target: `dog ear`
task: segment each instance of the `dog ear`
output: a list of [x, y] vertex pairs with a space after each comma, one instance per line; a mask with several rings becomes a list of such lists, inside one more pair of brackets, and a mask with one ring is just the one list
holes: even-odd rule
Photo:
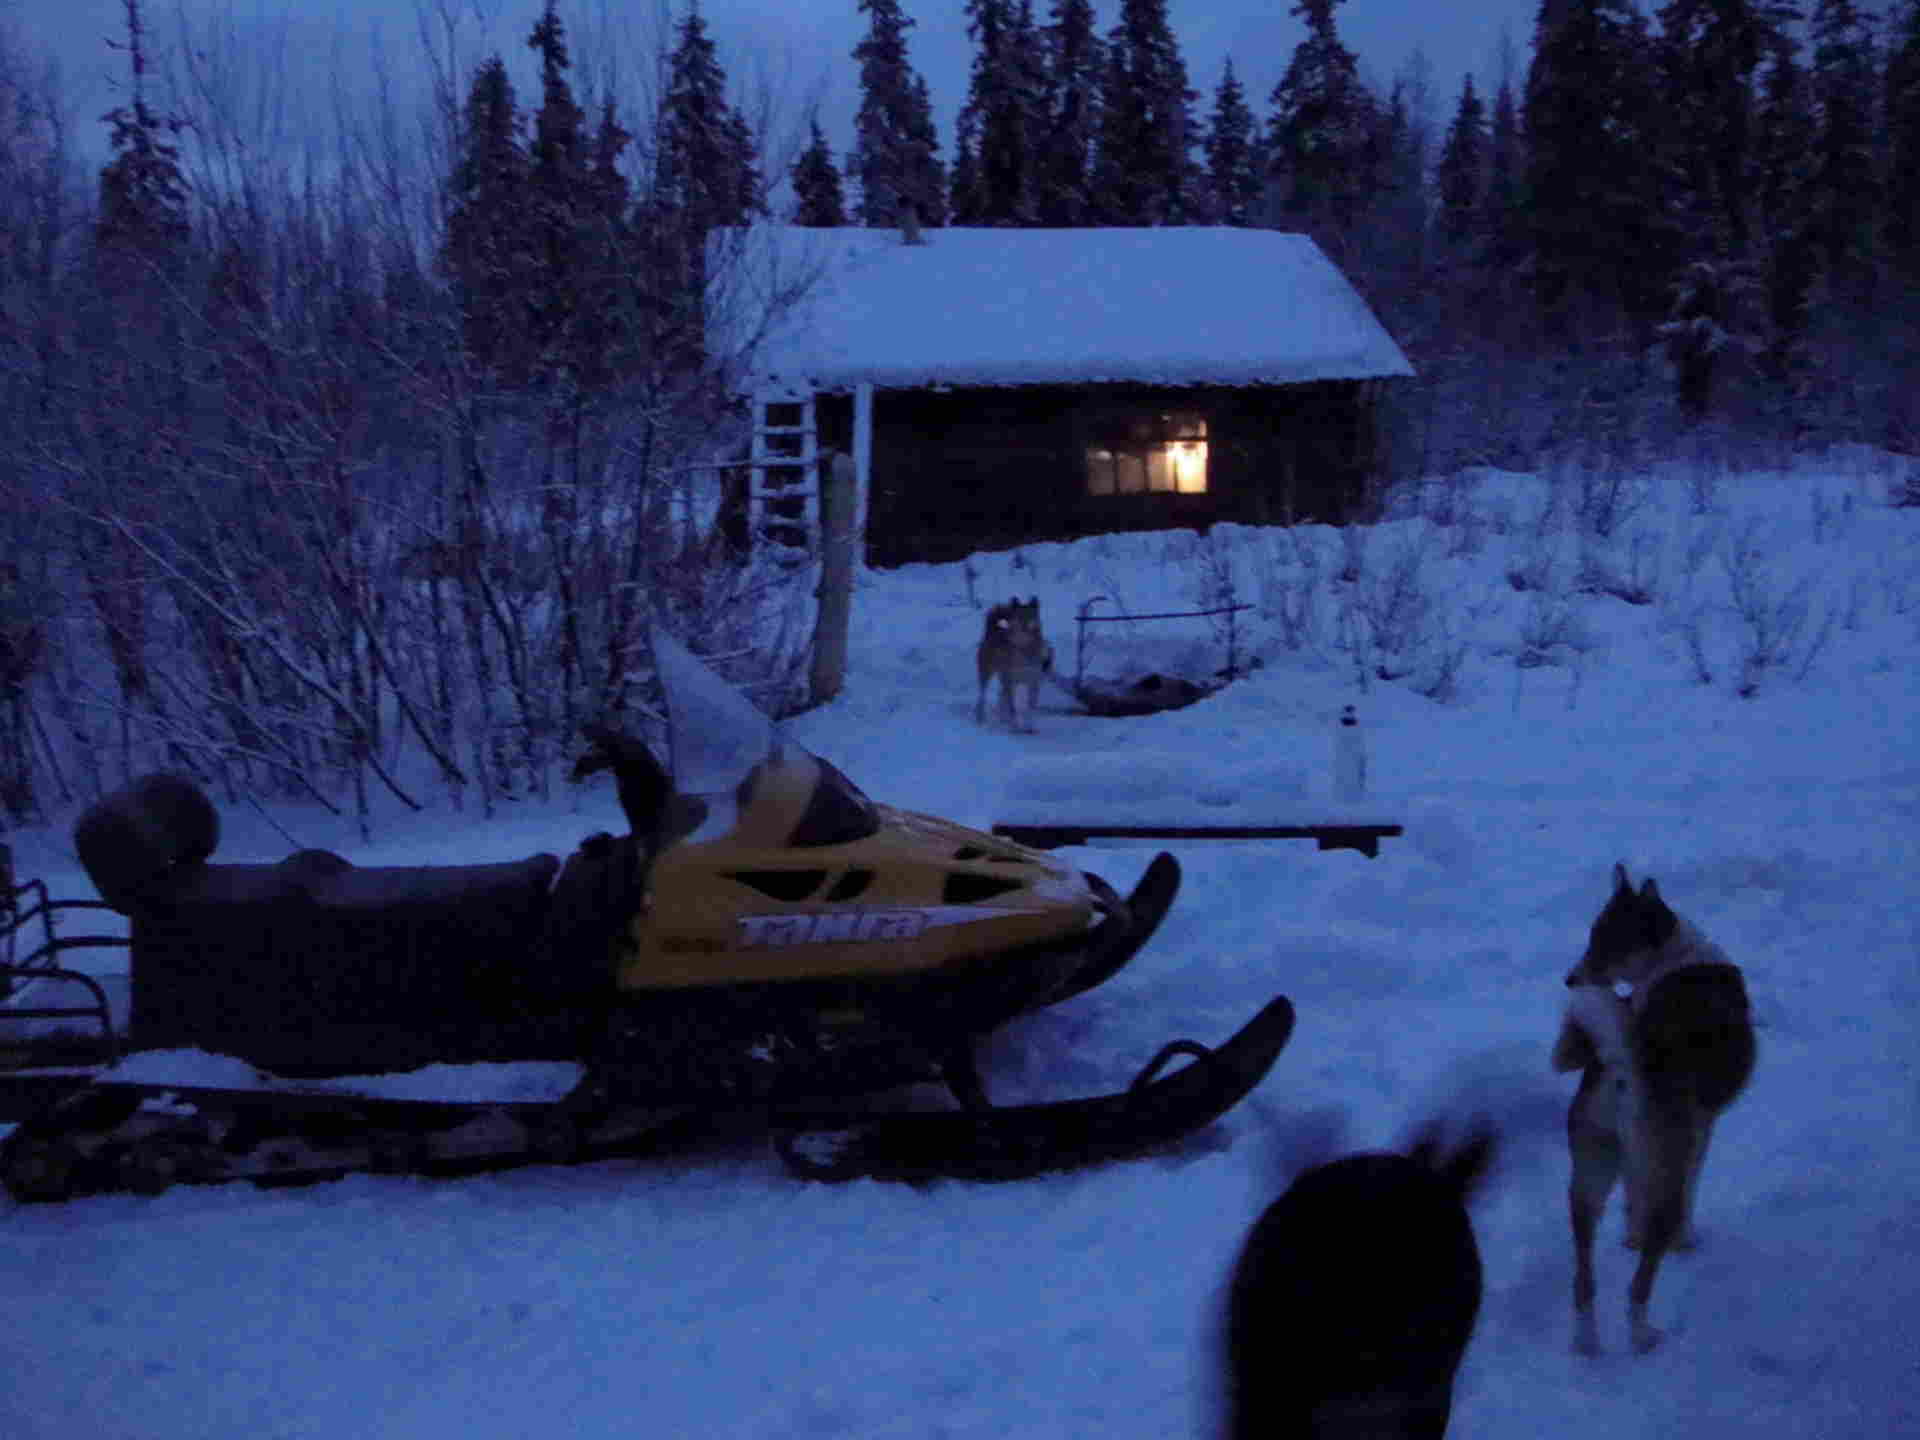
[[1661, 897], [1653, 878], [1649, 876], [1644, 881], [1639, 892], [1641, 898], [1660, 902]]
[[1615, 888], [1616, 895], [1630, 893], [1631, 885], [1624, 863], [1617, 861], [1614, 868]]

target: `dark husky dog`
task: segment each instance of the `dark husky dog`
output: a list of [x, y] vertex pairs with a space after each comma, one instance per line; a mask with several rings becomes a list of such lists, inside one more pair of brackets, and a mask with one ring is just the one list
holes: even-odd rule
[[1695, 1191], [1715, 1120], [1744, 1088], [1754, 1066], [1756, 1046], [1743, 974], [1723, 952], [1665, 905], [1651, 877], [1634, 891], [1623, 865], [1615, 865], [1615, 890], [1593, 925], [1586, 953], [1566, 978], [1570, 1000], [1552, 1056], [1557, 1071], [1583, 1071], [1567, 1120], [1572, 1164], [1569, 1205], [1575, 1253], [1575, 1351], [1597, 1353], [1592, 1253], [1596, 1224], [1616, 1181], [1625, 1174], [1627, 1243], [1641, 1252], [1629, 1289], [1628, 1321], [1632, 1348], [1645, 1353], [1662, 1338], [1645, 1313], [1659, 1267], [1668, 1248], [1690, 1248]]
[[1483, 1122], [1450, 1154], [1443, 1153], [1438, 1126], [1427, 1129], [1408, 1152], [1354, 1154], [1307, 1171], [1263, 1214], [1249, 1235], [1232, 1277], [1227, 1316], [1228, 1440], [1440, 1440], [1449, 1421], [1454, 1375], [1473, 1331], [1483, 1289], [1481, 1260], [1466, 1205], [1488, 1168], [1497, 1144], [1491, 1128]]
[[[1052, 652], [1042, 633], [1037, 595], [1023, 602], [1016, 598], [988, 610], [983, 636], [977, 649], [978, 692], [975, 720], [983, 722], [989, 685], [996, 676], [1001, 683], [1000, 710], [1002, 719], [1011, 729], [1030, 730], [1039, 688], [1052, 663]], [[1024, 686], [1027, 692], [1026, 723], [1016, 720], [1016, 686]]]

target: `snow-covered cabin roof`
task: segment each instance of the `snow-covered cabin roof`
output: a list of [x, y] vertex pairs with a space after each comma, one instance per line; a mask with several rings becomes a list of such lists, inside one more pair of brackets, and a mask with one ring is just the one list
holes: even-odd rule
[[[716, 232], [710, 268], [718, 302], [709, 308], [717, 348], [749, 344], [747, 388], [770, 383], [831, 390], [865, 382], [882, 388], [1117, 382], [1157, 384], [1276, 384], [1413, 374], [1407, 359], [1346, 278], [1307, 235], [1222, 227], [1030, 229], [928, 228], [920, 245], [907, 245], [897, 229], [766, 227]], [[769, 314], [769, 298], [803, 285], [799, 301]]]

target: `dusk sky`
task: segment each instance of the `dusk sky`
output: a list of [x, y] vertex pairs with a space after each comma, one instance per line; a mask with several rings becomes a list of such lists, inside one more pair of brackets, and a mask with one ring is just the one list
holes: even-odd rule
[[[182, 16], [198, 35], [221, 17], [232, 17], [226, 31], [262, 57], [284, 50], [288, 91], [341, 74], [352, 82], [366, 74], [371, 46], [384, 52], [401, 100], [426, 97], [425, 69], [419, 37], [420, 14], [460, 14], [462, 70], [497, 48], [521, 76], [530, 73], [525, 37], [541, 7], [536, 0], [147, 0], [148, 27], [161, 49], [178, 50]], [[735, 89], [765, 90], [776, 100], [778, 127], [797, 131], [815, 99], [836, 153], [849, 147], [858, 80], [850, 52], [865, 30], [854, 0], [702, 0], [701, 8]], [[1489, 91], [1496, 78], [1502, 33], [1511, 35], [1521, 79], [1539, 0], [1347, 0], [1335, 15], [1343, 39], [1358, 55], [1367, 78], [1384, 89], [1418, 51], [1431, 65], [1436, 121], [1444, 125], [1468, 70]], [[1231, 56], [1258, 116], [1304, 33], [1289, 0], [1170, 0], [1170, 17], [1204, 119], [1227, 57]], [[0, 0], [0, 9], [24, 40], [58, 59], [80, 140], [90, 148], [104, 142], [97, 116], [117, 103], [125, 62], [106, 42], [123, 36], [122, 0]], [[910, 59], [927, 81], [935, 101], [943, 157], [950, 157], [953, 116], [965, 97], [972, 53], [962, 0], [903, 0], [903, 11], [916, 22], [908, 37]], [[685, 13], [685, 0], [564, 0], [560, 7], [578, 63], [605, 47], [604, 36], [629, 57], [646, 54], [666, 22]], [[1094, 0], [1102, 33], [1116, 20], [1121, 0]], [[1049, 0], [1035, 0], [1036, 14], [1046, 17]]]

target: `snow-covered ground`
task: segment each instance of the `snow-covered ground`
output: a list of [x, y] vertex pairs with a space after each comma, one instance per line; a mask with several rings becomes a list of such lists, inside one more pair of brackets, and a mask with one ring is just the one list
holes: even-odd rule
[[[1332, 718], [1351, 701], [1367, 725], [1374, 809], [1407, 825], [1375, 861], [1297, 841], [1179, 847], [1185, 890], [1155, 942], [1111, 985], [1004, 1031], [985, 1055], [988, 1086], [1004, 1100], [1112, 1089], [1170, 1036], [1221, 1039], [1276, 990], [1298, 1006], [1296, 1037], [1255, 1097], [1176, 1154], [1018, 1185], [806, 1186], [747, 1136], [686, 1156], [440, 1181], [365, 1177], [293, 1192], [235, 1186], [0, 1210], [0, 1434], [15, 1440], [602, 1437], [1167, 1437], [1211, 1434], [1217, 1383], [1210, 1345], [1224, 1278], [1249, 1223], [1294, 1172], [1329, 1148], [1392, 1146], [1431, 1113], [1491, 1112], [1506, 1137], [1497, 1177], [1475, 1210], [1488, 1291], [1456, 1393], [1456, 1437], [1882, 1438], [1920, 1429], [1920, 905], [1920, 563], [1920, 512], [1883, 509], [1878, 463], [1858, 456], [1783, 477], [1634, 476], [1611, 534], [1581, 540], [1566, 508], [1605, 503], [1589, 477], [1470, 476], [1356, 546], [1333, 531], [1130, 536], [875, 575], [860, 594], [847, 693], [791, 728], [881, 798], [983, 825], [1015, 801], [1072, 807], [1153, 796], [1169, 819], [1325, 814]], [[1701, 1248], [1666, 1262], [1652, 1308], [1669, 1341], [1646, 1358], [1625, 1354], [1617, 1201], [1601, 1253], [1603, 1357], [1571, 1356], [1562, 1113], [1572, 1082], [1547, 1067], [1562, 987], [1617, 860], [1657, 877], [1669, 901], [1745, 966], [1761, 1031], [1753, 1085], [1721, 1123], [1700, 1195]], [[978, 600], [1037, 593], [1069, 673], [1074, 605], [1099, 593], [1139, 614], [1231, 593], [1253, 605], [1237, 643], [1263, 660], [1253, 676], [1191, 709], [1142, 720], [1093, 720], [1045, 702], [1031, 736], [973, 722]], [[507, 859], [618, 825], [612, 789], [481, 823], [446, 813], [388, 819], [372, 847], [314, 812], [275, 812], [293, 838], [375, 862]], [[23, 873], [88, 894], [62, 830], [11, 835]], [[257, 815], [230, 811], [222, 859], [274, 858], [291, 846]], [[1145, 868], [1149, 848], [1083, 849], [1072, 858], [1125, 887]], [[1360, 685], [1356, 651], [1407, 676]], [[1176, 664], [1146, 641], [1171, 625], [1139, 628], [1135, 662]]]

